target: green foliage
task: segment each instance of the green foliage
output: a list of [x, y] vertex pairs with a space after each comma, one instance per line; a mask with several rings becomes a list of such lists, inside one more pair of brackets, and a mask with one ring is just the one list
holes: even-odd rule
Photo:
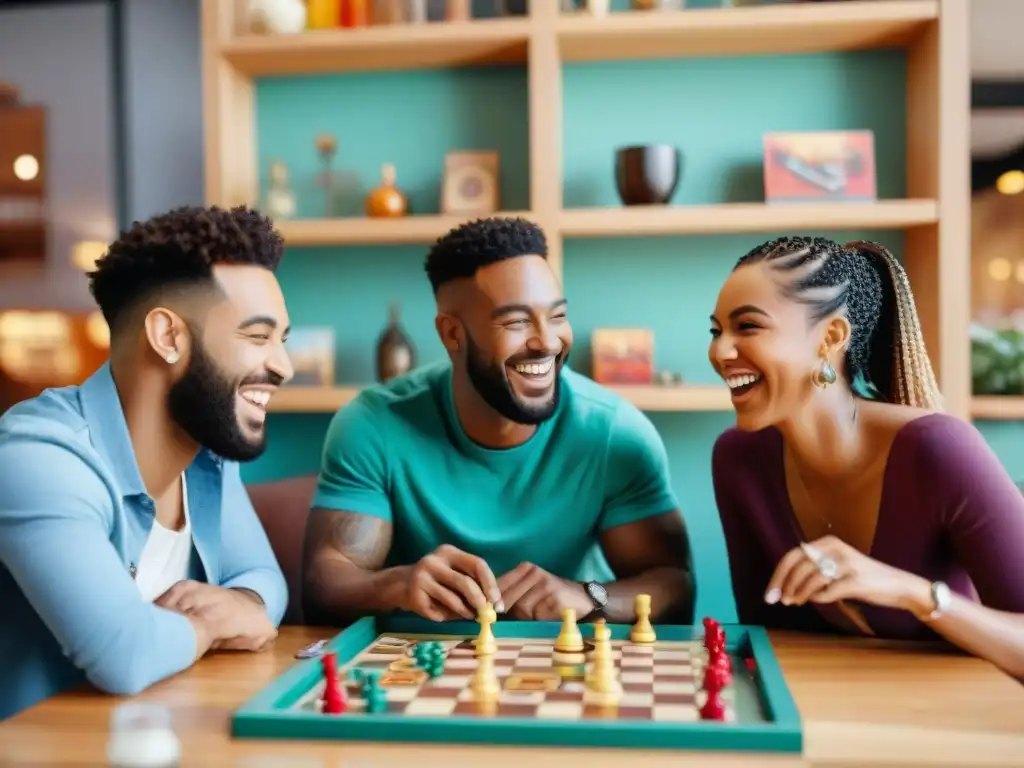
[[1024, 395], [1024, 333], [1016, 329], [994, 329], [974, 324], [971, 331], [972, 369], [972, 383], [974, 395]]

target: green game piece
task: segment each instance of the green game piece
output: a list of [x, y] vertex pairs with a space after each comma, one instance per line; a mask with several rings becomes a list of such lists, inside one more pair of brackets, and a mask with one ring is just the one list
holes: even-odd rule
[[364, 696], [366, 704], [366, 711], [369, 713], [382, 713], [387, 711], [388, 703], [386, 690], [382, 688], [372, 688], [364, 692]]
[[446, 656], [446, 652], [443, 644], [437, 641], [422, 641], [413, 648], [413, 657], [419, 667], [426, 671], [430, 677], [438, 677], [443, 673]]

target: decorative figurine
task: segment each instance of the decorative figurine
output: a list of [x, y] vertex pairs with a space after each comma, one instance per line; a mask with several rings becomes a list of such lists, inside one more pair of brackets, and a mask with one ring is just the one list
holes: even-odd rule
[[410, 341], [401, 328], [398, 303], [392, 303], [389, 310], [389, 323], [379, 338], [377, 346], [377, 377], [379, 382], [384, 382], [408, 372], [415, 366], [415, 351]]
[[397, 217], [404, 216], [408, 211], [408, 199], [395, 187], [396, 171], [394, 164], [386, 163], [382, 167], [380, 185], [369, 193], [366, 199], [366, 214], [371, 217]]
[[324, 216], [329, 217], [333, 216], [334, 204], [334, 176], [332, 165], [337, 148], [337, 141], [331, 134], [321, 133], [316, 137], [315, 144], [323, 169], [320, 175], [320, 185], [325, 189], [325, 199]]
[[286, 165], [280, 161], [273, 161], [269, 167], [268, 174], [269, 182], [263, 205], [265, 213], [273, 220], [286, 220], [295, 216], [297, 206], [295, 194], [291, 188], [289, 181], [290, 174]]

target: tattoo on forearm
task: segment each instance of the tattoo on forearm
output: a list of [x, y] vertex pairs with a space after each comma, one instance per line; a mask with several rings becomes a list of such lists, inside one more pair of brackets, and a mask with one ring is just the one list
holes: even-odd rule
[[343, 555], [355, 565], [368, 570], [376, 570], [383, 566], [391, 544], [391, 523], [369, 515], [335, 510], [315, 509], [311, 513], [309, 529], [312, 534], [313, 550], [332, 549]]

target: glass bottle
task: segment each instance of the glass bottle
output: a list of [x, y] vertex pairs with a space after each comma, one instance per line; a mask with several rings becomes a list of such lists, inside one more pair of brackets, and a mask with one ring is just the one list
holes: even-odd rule
[[396, 172], [394, 164], [386, 163], [382, 166], [380, 184], [367, 195], [366, 202], [366, 214], [371, 217], [399, 217], [405, 215], [408, 211], [408, 201], [405, 195], [396, 188]]
[[415, 351], [411, 342], [401, 327], [398, 303], [392, 303], [389, 310], [389, 323], [379, 338], [377, 346], [376, 372], [378, 381], [384, 382], [408, 372], [415, 366]]

